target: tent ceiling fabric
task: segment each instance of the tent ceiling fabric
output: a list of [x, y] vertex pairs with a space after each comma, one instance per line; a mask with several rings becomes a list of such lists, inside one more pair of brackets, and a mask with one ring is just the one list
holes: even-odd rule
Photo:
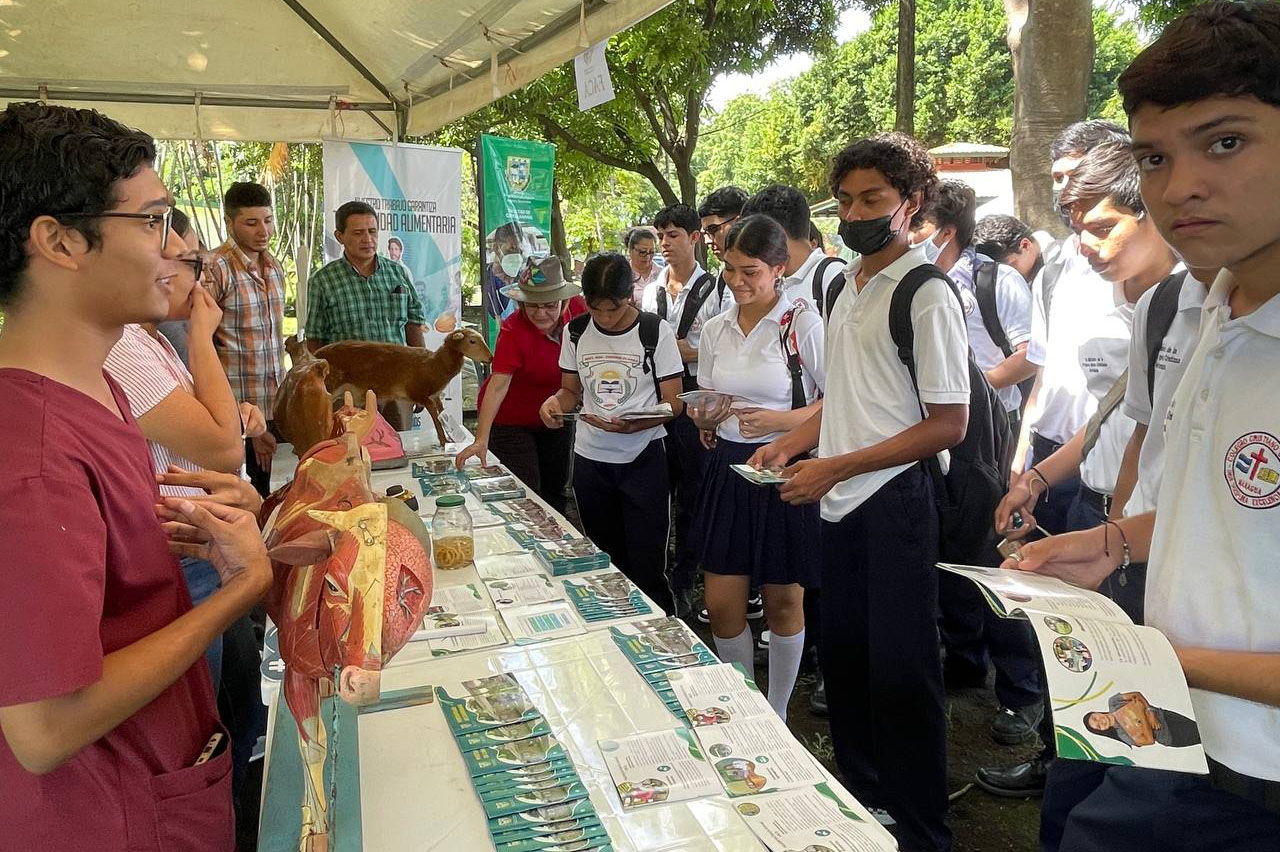
[[52, 103], [97, 108], [156, 137], [308, 142], [323, 138], [386, 139], [401, 134], [425, 134], [496, 99], [490, 58], [498, 51], [498, 95], [515, 90], [583, 51], [582, 43], [593, 44], [646, 18], [671, 0], [586, 0], [586, 24], [580, 24], [580, 0], [204, 0], [142, 3], [137, 0], [0, 0], [0, 102], [46, 98]]

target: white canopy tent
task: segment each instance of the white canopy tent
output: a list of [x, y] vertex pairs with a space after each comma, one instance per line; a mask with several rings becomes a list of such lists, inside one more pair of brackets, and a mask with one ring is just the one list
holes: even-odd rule
[[43, 99], [51, 103], [97, 108], [156, 137], [301, 142], [324, 138], [395, 139], [432, 131], [532, 81], [595, 43], [631, 26], [666, 5], [670, 0], [226, 0], [0, 0], [0, 102]]

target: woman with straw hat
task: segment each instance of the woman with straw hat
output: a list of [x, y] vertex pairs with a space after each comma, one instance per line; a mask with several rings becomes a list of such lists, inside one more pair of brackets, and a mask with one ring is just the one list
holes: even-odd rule
[[489, 376], [480, 389], [475, 441], [455, 457], [458, 468], [472, 455], [484, 461], [488, 450], [557, 511], [565, 510], [564, 492], [572, 446], [572, 430], [546, 428], [537, 413], [543, 401], [561, 387], [561, 376], [558, 364], [563, 328], [571, 318], [586, 310], [578, 286], [564, 281], [560, 258], [554, 255], [529, 259], [516, 277], [516, 283], [502, 289], [502, 294], [517, 304], [517, 309], [503, 321]]

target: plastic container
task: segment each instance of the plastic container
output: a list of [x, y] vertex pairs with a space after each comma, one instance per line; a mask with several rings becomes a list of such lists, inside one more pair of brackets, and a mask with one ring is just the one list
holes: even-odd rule
[[461, 495], [447, 495], [436, 498], [436, 511], [431, 521], [431, 532], [433, 555], [436, 568], [443, 570], [457, 570], [470, 564], [474, 557], [473, 519], [465, 506], [465, 498]]

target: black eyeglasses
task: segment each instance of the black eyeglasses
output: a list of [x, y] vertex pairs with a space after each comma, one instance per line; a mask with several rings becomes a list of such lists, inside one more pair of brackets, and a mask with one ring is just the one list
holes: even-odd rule
[[55, 218], [65, 219], [72, 218], [122, 218], [147, 220], [149, 224], [161, 226], [161, 237], [160, 248], [162, 252], [167, 248], [168, 236], [172, 228], [172, 218], [174, 209], [169, 207], [162, 213], [146, 213], [106, 212], [96, 213], [78, 212], [57, 214]]
[[736, 216], [719, 223], [709, 224], [702, 226], [702, 231], [709, 236], [714, 238], [720, 229], [730, 225], [740, 217]]
[[652, 249], [648, 250], [633, 248], [629, 250], [634, 254], [640, 257], [653, 257], [657, 251]]
[[204, 256], [198, 256], [193, 258], [181, 258], [180, 262], [188, 264], [192, 266], [194, 277], [198, 283], [202, 279], [202, 275], [206, 260]]

